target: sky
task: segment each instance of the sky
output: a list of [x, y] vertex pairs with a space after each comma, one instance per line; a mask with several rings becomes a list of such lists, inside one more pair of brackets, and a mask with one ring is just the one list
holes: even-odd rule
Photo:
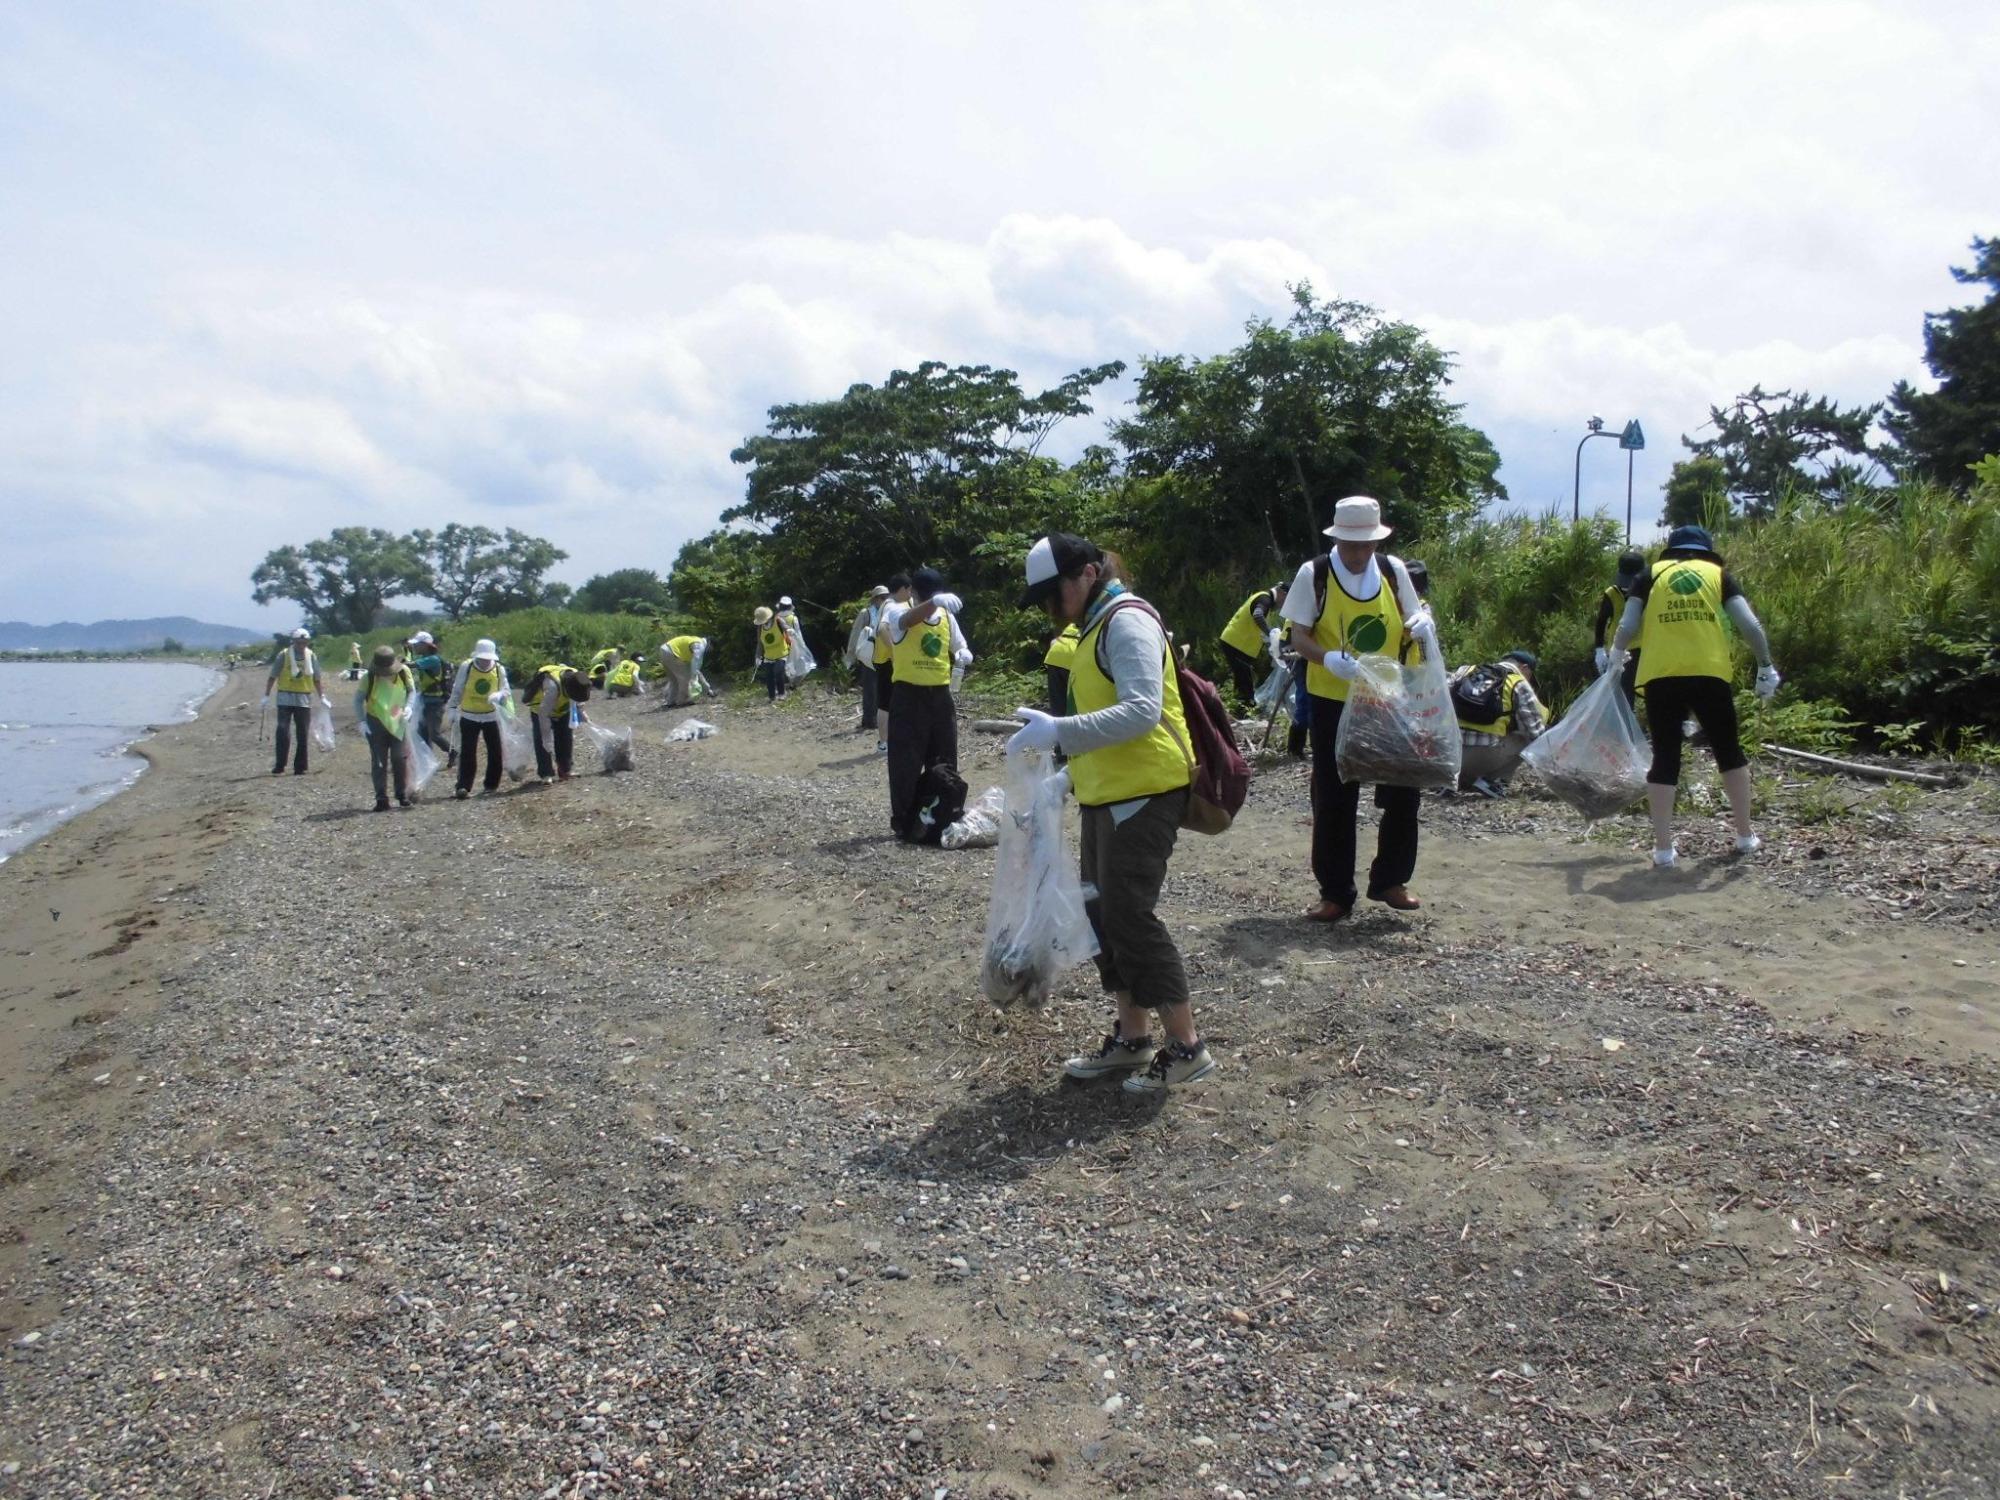
[[[1284, 315], [1290, 282], [1374, 305], [1456, 353], [1454, 396], [1497, 445], [1514, 504], [1567, 507], [1585, 418], [1644, 425], [1634, 487], [1643, 531], [1672, 462], [1715, 405], [1757, 382], [1868, 403], [1922, 369], [1922, 313], [1974, 300], [1949, 278], [1975, 234], [2000, 235], [2000, 6], [1967, 3], [1631, 4], [1004, 3], [676, 4], [11, 2], [0, 19], [0, 618], [46, 621], [178, 614], [273, 629], [293, 623], [293, 607], [251, 604], [249, 574], [268, 550], [346, 526], [518, 526], [570, 552], [554, 576], [573, 583], [622, 565], [667, 571], [682, 541], [710, 530], [744, 486], [728, 455], [777, 402], [830, 397], [928, 358], [1008, 366], [1037, 389], [1086, 364], [1229, 349], [1250, 318]], [[1602, 441], [1584, 453], [1583, 505], [1623, 513], [1626, 464]], [[1130, 379], [1099, 404], [1115, 418]]]

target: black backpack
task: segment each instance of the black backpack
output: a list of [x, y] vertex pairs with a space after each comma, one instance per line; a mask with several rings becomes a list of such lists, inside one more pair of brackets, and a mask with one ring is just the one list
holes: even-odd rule
[[951, 764], [939, 763], [926, 769], [918, 783], [915, 803], [916, 809], [908, 835], [910, 841], [921, 844], [938, 845], [946, 828], [963, 816], [968, 790], [967, 784]]
[[1461, 723], [1480, 725], [1493, 723], [1512, 711], [1511, 695], [1508, 691], [1509, 673], [1504, 669], [1492, 664], [1477, 666], [1451, 685], [1451, 695], [1455, 715]]

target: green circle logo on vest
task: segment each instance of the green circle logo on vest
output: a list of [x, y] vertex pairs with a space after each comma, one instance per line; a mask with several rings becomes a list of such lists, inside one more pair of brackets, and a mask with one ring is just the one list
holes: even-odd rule
[[482, 674], [472, 677], [468, 685], [471, 692], [483, 697], [491, 694], [496, 680]]
[[925, 635], [922, 641], [921, 648], [924, 655], [931, 658], [937, 658], [943, 655], [945, 647], [942, 635], [933, 632]]
[[1669, 577], [1668, 582], [1670, 590], [1677, 595], [1688, 596], [1700, 592], [1702, 585], [1701, 577], [1694, 569], [1682, 568], [1674, 571]]
[[1379, 615], [1358, 616], [1351, 621], [1348, 630], [1348, 649], [1355, 654], [1378, 652], [1386, 645], [1388, 632], [1383, 617]]

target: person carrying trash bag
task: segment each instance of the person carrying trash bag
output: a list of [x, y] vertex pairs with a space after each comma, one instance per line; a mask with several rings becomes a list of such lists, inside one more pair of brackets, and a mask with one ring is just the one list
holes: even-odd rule
[[1258, 654], [1267, 649], [1275, 665], [1279, 662], [1283, 639], [1278, 627], [1277, 616], [1288, 593], [1289, 585], [1281, 582], [1270, 588], [1260, 589], [1249, 596], [1226, 624], [1220, 636], [1222, 650], [1241, 707], [1255, 704], [1258, 686]]
[[624, 649], [620, 643], [595, 652], [588, 665], [588, 678], [594, 687], [603, 688], [608, 673], [614, 664], [624, 656]]
[[663, 707], [670, 708], [690, 705], [694, 700], [694, 682], [700, 678], [705, 691], [710, 689], [700, 671], [700, 662], [709, 644], [705, 638], [693, 635], [681, 635], [664, 642], [660, 648], [660, 659], [667, 683]]
[[[1627, 550], [1618, 557], [1615, 581], [1606, 587], [1598, 603], [1594, 621], [1593, 657], [1596, 671], [1600, 674], [1607, 668], [1611, 653], [1611, 636], [1622, 619], [1625, 606], [1649, 571], [1644, 554], [1635, 550]], [[1626, 659], [1622, 674], [1622, 689], [1628, 705], [1636, 704], [1637, 678], [1643, 635], [1636, 631], [1628, 643]]]
[[492, 639], [479, 639], [475, 644], [470, 658], [459, 664], [447, 695], [446, 710], [448, 720], [455, 723], [458, 740], [455, 797], [461, 801], [469, 796], [478, 768], [480, 750], [483, 745], [486, 761], [482, 788], [487, 795], [497, 791], [503, 772], [500, 718], [501, 705], [509, 696], [508, 678]]
[[[1437, 649], [1434, 624], [1401, 562], [1378, 548], [1392, 530], [1381, 522], [1380, 503], [1367, 496], [1350, 496], [1337, 502], [1333, 525], [1324, 530], [1333, 548], [1303, 564], [1291, 584], [1284, 609], [1294, 649], [1306, 664], [1306, 687], [1311, 699], [1312, 866], [1320, 901], [1303, 914], [1310, 920], [1331, 923], [1345, 919], [1356, 903], [1355, 867], [1360, 784], [1342, 781], [1336, 764], [1339, 728], [1360, 654], [1380, 654], [1399, 662], [1406, 634], [1433, 652]], [[1376, 799], [1381, 812], [1376, 855], [1369, 872], [1367, 896], [1405, 913], [1422, 905], [1408, 887], [1416, 866], [1421, 792], [1413, 786], [1381, 786]]]
[[[1079, 1081], [1121, 1075], [1127, 1092], [1156, 1096], [1208, 1076], [1217, 1066], [1195, 1026], [1183, 958], [1155, 909], [1191, 794], [1193, 775], [1188, 729], [1165, 630], [1155, 614], [1120, 582], [1117, 558], [1073, 534], [1053, 533], [1038, 540], [1027, 554], [1022, 607], [1044, 606], [1057, 625], [1077, 624], [1081, 633], [1070, 671], [1067, 713], [1058, 717], [1026, 706], [1016, 711], [1024, 726], [1008, 742], [1009, 755], [1060, 750], [1068, 757], [1068, 775], [1082, 810], [1081, 877], [1096, 892], [1085, 907], [1100, 948], [1096, 958], [1102, 984], [1115, 1003], [1115, 1024], [1096, 1049], [1067, 1059], [1063, 1071]], [[1166, 1037], [1157, 1050], [1149, 1033], [1149, 1011], [1158, 1011]]]
[[445, 755], [447, 767], [455, 764], [456, 748], [444, 732], [443, 725], [451, 670], [441, 656], [430, 633], [420, 630], [407, 642], [406, 661], [416, 680], [422, 704], [416, 722], [424, 741]]
[[269, 705], [274, 685], [277, 691], [274, 776], [284, 774], [289, 753], [293, 775], [305, 775], [309, 766], [308, 746], [311, 711], [316, 700], [321, 707], [330, 707], [318, 659], [310, 647], [311, 635], [304, 627], [293, 630], [289, 644], [273, 658], [264, 688], [263, 703]]
[[386, 644], [378, 647], [357, 685], [355, 709], [369, 748], [375, 812], [390, 810], [389, 791], [392, 775], [396, 801], [403, 807], [411, 806], [410, 765], [404, 743], [406, 736], [419, 731], [416, 720], [422, 709], [415, 676], [407, 664], [400, 661], [394, 648]]
[[787, 685], [786, 666], [790, 650], [790, 640], [784, 626], [770, 607], [758, 606], [753, 613], [753, 622], [756, 632], [756, 676], [767, 687], [767, 702], [773, 703], [784, 694]]
[[949, 683], [955, 658], [968, 650], [954, 613], [941, 602], [943, 579], [933, 568], [919, 568], [911, 575], [912, 602], [893, 618], [891, 664], [896, 708], [887, 729], [887, 763], [892, 829], [900, 839], [915, 840], [919, 787], [932, 766], [957, 767], [957, 711]]
[[862, 702], [857, 732], [872, 732], [877, 730], [879, 711], [877, 673], [873, 660], [875, 634], [881, 603], [891, 595], [886, 585], [875, 585], [867, 602], [858, 612], [851, 628], [847, 654], [855, 672]]
[[532, 727], [538, 780], [545, 785], [553, 779], [570, 780], [572, 773], [573, 737], [572, 708], [580, 719], [586, 718], [578, 706], [588, 701], [593, 690], [587, 676], [564, 664], [547, 664], [540, 668], [530, 680], [521, 698], [525, 706], [532, 711]]
[[1671, 820], [1681, 766], [1684, 721], [1691, 716], [1705, 732], [1731, 807], [1737, 854], [1754, 853], [1762, 844], [1751, 823], [1751, 775], [1741, 743], [1732, 686], [1733, 664], [1722, 618], [1734, 623], [1758, 663], [1755, 694], [1767, 702], [1781, 685], [1764, 628], [1703, 527], [1688, 525], [1673, 529], [1660, 560], [1640, 579], [1624, 608], [1605, 670], [1623, 670], [1625, 651], [1642, 630], [1646, 646], [1638, 676], [1653, 740], [1653, 759], [1646, 790], [1654, 831], [1653, 865], [1668, 868], [1677, 862]]
[[1504, 654], [1497, 662], [1460, 667], [1450, 676], [1452, 703], [1461, 737], [1462, 756], [1458, 787], [1495, 800], [1506, 797], [1508, 781], [1522, 754], [1546, 728], [1546, 714], [1533, 685], [1538, 660], [1533, 652], [1519, 649]]

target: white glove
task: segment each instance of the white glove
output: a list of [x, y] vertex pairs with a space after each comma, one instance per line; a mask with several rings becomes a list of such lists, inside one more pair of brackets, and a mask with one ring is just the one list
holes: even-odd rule
[[962, 647], [954, 655], [954, 664], [961, 668], [969, 667], [974, 660], [973, 653], [967, 648]]
[[1775, 695], [1783, 679], [1774, 665], [1767, 664], [1759, 668], [1756, 675], [1754, 691], [1757, 698], [1768, 702]]
[[1434, 617], [1428, 606], [1420, 606], [1417, 610], [1413, 611], [1404, 622], [1406, 631], [1424, 643], [1431, 644], [1435, 642], [1435, 626]]
[[1328, 651], [1323, 658], [1321, 664], [1327, 672], [1344, 681], [1352, 681], [1356, 673], [1357, 661], [1354, 656], [1344, 651]]
[[1605, 671], [1609, 661], [1609, 649], [1600, 645], [1594, 649], [1594, 664], [1596, 673], [1601, 676]]
[[260, 700], [260, 708], [265, 708], [269, 706], [271, 701], [271, 694], [265, 693]]
[[1016, 716], [1024, 725], [1007, 742], [1006, 753], [1010, 755], [1034, 752], [1053, 752], [1058, 746], [1057, 719], [1045, 712], [1024, 706], [1016, 709]]
[[321, 706], [330, 709], [331, 705], [330, 699], [322, 693], [319, 699]]
[[1267, 642], [1269, 653], [1274, 663], [1279, 660], [1283, 645], [1284, 638], [1281, 630], [1275, 626], [1268, 631]]
[[954, 593], [946, 592], [941, 592], [933, 596], [933, 602], [940, 606], [954, 616], [960, 614], [963, 608], [963, 599]]

